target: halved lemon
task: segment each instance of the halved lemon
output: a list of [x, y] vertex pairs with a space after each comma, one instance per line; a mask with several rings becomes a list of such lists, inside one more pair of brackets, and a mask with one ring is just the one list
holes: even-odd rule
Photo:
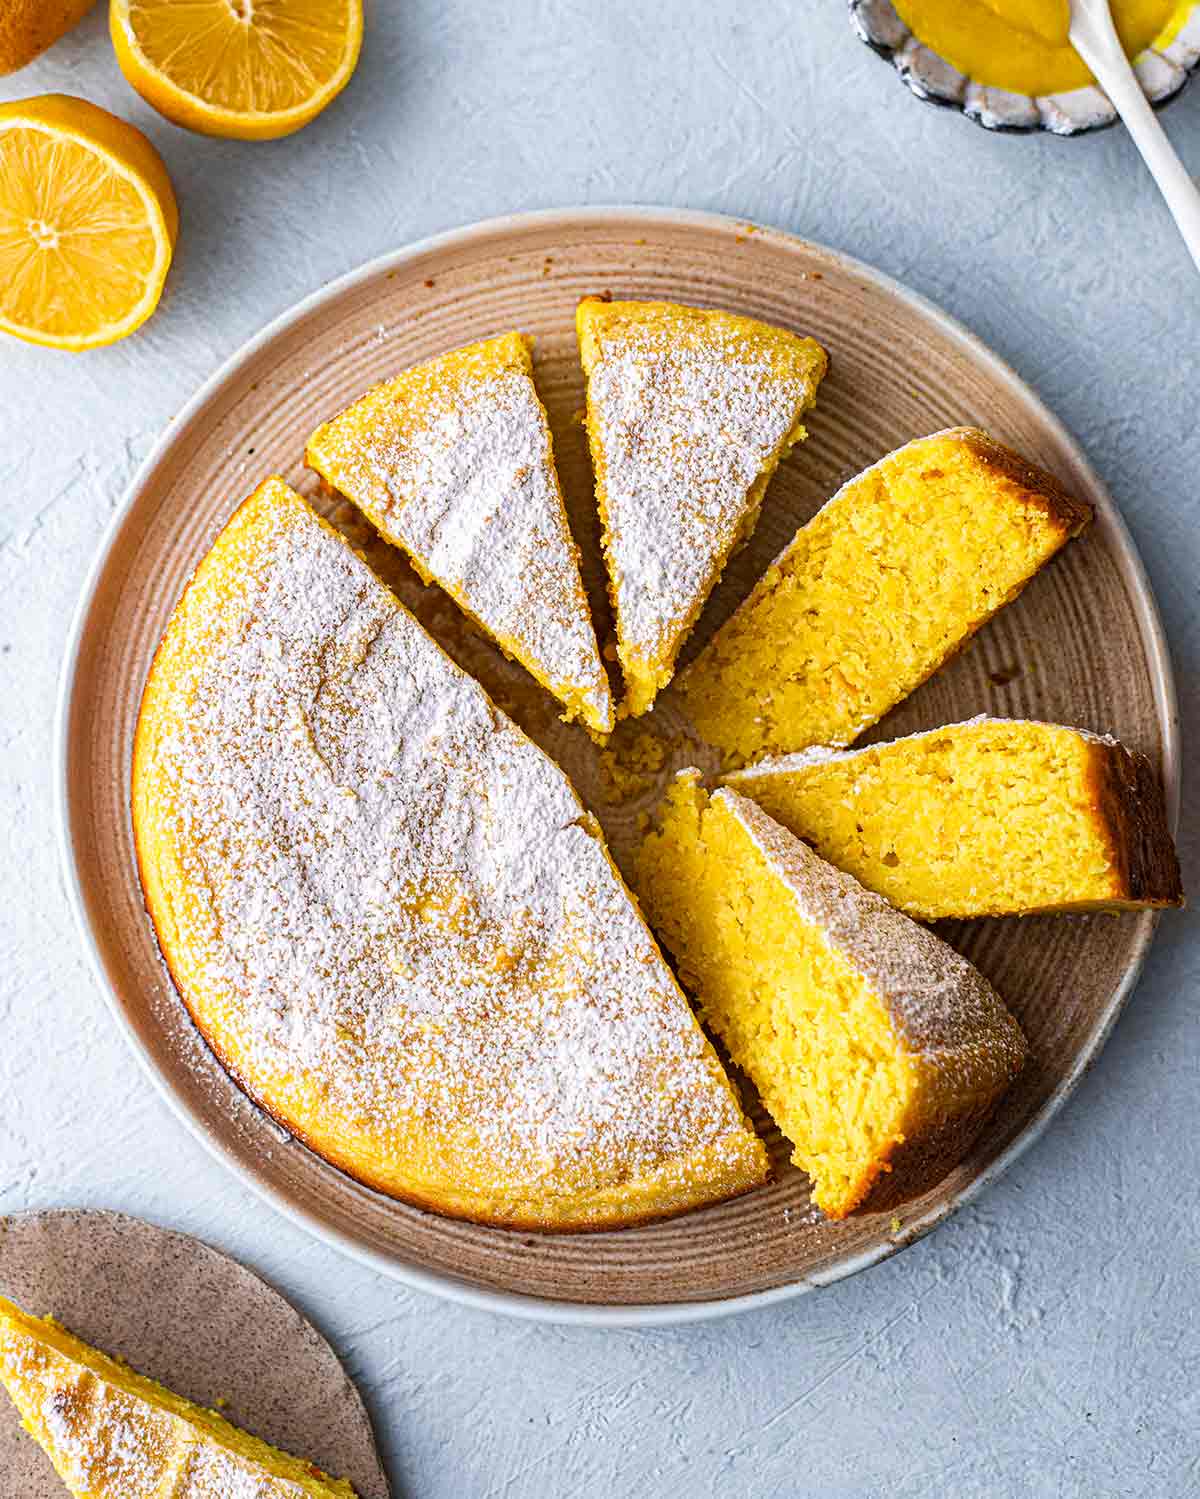
[[64, 95], [45, 95], [0, 106], [0, 329], [27, 341], [76, 351], [111, 343], [135, 330], [156, 308], [178, 232], [178, 209], [165, 166], [148, 139], [134, 127], [87, 101]]
[[362, 0], [110, 0], [110, 26], [118, 61], [127, 80], [151, 105], [173, 122], [202, 133], [244, 139], [271, 139], [290, 134], [310, 122], [345, 87], [355, 69], [362, 43]]

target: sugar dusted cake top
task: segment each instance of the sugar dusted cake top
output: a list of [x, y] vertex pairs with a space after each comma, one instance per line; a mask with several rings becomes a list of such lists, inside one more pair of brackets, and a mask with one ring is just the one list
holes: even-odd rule
[[245, 503], [214, 546], [173, 616], [148, 684], [138, 728], [133, 806], [143, 880], [166, 960], [197, 1022], [228, 1067], [285, 1125], [330, 1159], [385, 1191], [481, 1221], [572, 1227], [637, 1220], [743, 1190], [763, 1178], [767, 1159], [590, 819], [563, 774], [451, 661], [343, 541], [279, 480], [270, 480]]
[[745, 317], [664, 303], [610, 302], [586, 298], [576, 313], [581, 355], [587, 380], [588, 423], [627, 698], [624, 711], [632, 715], [645, 711], [673, 673], [676, 656], [733, 550], [748, 537], [757, 519], [765, 485], [786, 448], [805, 435], [800, 418], [812, 406], [827, 363], [825, 353], [814, 341]]
[[603, 735], [613, 728], [612, 701], [580, 576], [578, 551], [570, 534], [554, 462], [550, 428], [533, 381], [529, 339], [513, 332], [452, 352], [377, 386], [310, 437], [306, 461], [362, 510], [385, 538], [404, 549], [426, 581], [435, 580], [514, 658], [592, 730]]

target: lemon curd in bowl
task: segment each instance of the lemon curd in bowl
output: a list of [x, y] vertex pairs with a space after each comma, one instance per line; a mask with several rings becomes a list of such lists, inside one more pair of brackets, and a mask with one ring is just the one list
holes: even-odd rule
[[[1116, 112], [1068, 41], [1069, 0], [850, 0], [851, 17], [861, 37], [890, 60], [917, 97], [956, 107], [988, 128], [1014, 130], [1042, 128], [1068, 135], [1113, 123]], [[1200, 4], [1195, 0], [1111, 0], [1115, 25], [1147, 95], [1156, 104], [1165, 102], [1183, 87], [1200, 58]]]
[[[1070, 0], [892, 0], [897, 12], [919, 39], [964, 74], [988, 86], [1026, 95], [1047, 95], [1085, 87], [1093, 82], [1090, 72], [1068, 41]], [[1160, 39], [1169, 40], [1191, 7], [1176, 0], [1112, 0], [1113, 17], [1126, 52], [1133, 59]]]

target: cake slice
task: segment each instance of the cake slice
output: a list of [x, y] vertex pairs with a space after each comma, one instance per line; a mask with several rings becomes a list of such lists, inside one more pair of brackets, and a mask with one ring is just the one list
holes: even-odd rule
[[1022, 587], [1091, 517], [1090, 507], [1068, 496], [1052, 477], [974, 428], [957, 428], [906, 444], [849, 482], [797, 534], [740, 607], [690, 666], [682, 683], [687, 710], [701, 735], [724, 753], [730, 766], [821, 745], [844, 747], [926, 679]]
[[698, 1001], [702, 1017], [757, 1088], [764, 1105], [794, 1148], [794, 1161], [812, 1180], [814, 1201], [829, 1217], [841, 1218], [857, 1208], [881, 1209], [926, 1191], [961, 1158], [1024, 1062], [1026, 1043], [1015, 1021], [983, 977], [953, 949], [811, 851], [752, 802], [726, 788], [706, 796], [696, 772], [686, 772], [669, 792], [660, 829], [649, 836], [640, 853], [636, 882], [649, 916]]
[[30, 1434], [46, 1453], [68, 1490], [81, 1499], [250, 1499], [355, 1499], [347, 1482], [330, 1478], [309, 1462], [290, 1456], [243, 1432], [216, 1413], [193, 1404], [79, 1340], [52, 1320], [28, 1315], [0, 1297], [0, 1377]]
[[586, 811], [562, 771], [451, 660], [339, 535], [279, 479], [268, 480], [239, 508], [202, 563], [172, 616], [147, 681], [134, 739], [132, 818], [143, 888], [170, 973], [203, 1035], [244, 1089], [317, 1153], [378, 1190], [448, 1214], [523, 1229], [599, 1228], [643, 1221], [745, 1191], [767, 1178], [768, 1158]]
[[577, 333], [587, 385], [587, 422], [616, 630], [616, 648], [626, 684], [622, 715], [644, 714], [674, 673], [677, 655], [733, 551], [751, 535], [768, 481], [787, 449], [806, 435], [800, 419], [813, 404], [828, 362], [824, 350], [814, 341], [742, 316], [663, 303], [608, 302], [588, 297], [577, 308]]
[[1076, 729], [1045, 723], [981, 718], [886, 743], [843, 752], [814, 750], [765, 762], [727, 776], [725, 783], [748, 796], [821, 855], [911, 915], [926, 919], [1181, 905], [1180, 876], [1159, 779], [1147, 759], [1114, 741]]
[[531, 340], [514, 332], [449, 353], [376, 387], [310, 437], [305, 461], [361, 510], [384, 538], [405, 551], [423, 580], [437, 582], [476, 623], [562, 703], [567, 719], [580, 719], [594, 734], [605, 735], [614, 727], [611, 691], [600, 657], [554, 462], [550, 429], [532, 379]]

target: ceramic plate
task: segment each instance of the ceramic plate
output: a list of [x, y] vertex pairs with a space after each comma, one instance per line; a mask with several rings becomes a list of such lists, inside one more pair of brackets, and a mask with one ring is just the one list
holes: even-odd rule
[[[352, 1483], [361, 1499], [388, 1499], [388, 1488], [364, 1405], [330, 1345], [279, 1293], [242, 1265], [195, 1239], [115, 1212], [60, 1210], [0, 1217], [0, 1292], [34, 1316], [52, 1315], [80, 1337], [205, 1407], [219, 1407], [232, 1422]], [[23, 1432], [17, 1413], [0, 1388], [0, 1466], [5, 1494], [23, 1499], [63, 1499], [66, 1490], [43, 1451]]]
[[[275, 471], [314, 495], [301, 455], [308, 432], [373, 382], [422, 358], [514, 326], [537, 337], [537, 379], [550, 411], [562, 476], [601, 628], [606, 625], [586, 443], [577, 417], [584, 397], [573, 332], [573, 307], [585, 292], [668, 299], [732, 309], [816, 335], [833, 362], [805, 442], [774, 479], [756, 535], [723, 580], [692, 643], [693, 651], [745, 594], [776, 551], [844, 480], [908, 438], [959, 423], [979, 423], [1044, 466], [1097, 507], [1097, 521], [951, 664], [895, 711], [871, 737], [887, 737], [984, 713], [1046, 718], [1114, 733], [1161, 764], [1172, 799], [1178, 772], [1172, 688], [1159, 623], [1142, 569], [1118, 514], [1077, 445], [1014, 373], [943, 313], [862, 264], [796, 238], [711, 216], [619, 209], [537, 214], [484, 223], [400, 250], [324, 289], [265, 330], [206, 385], [167, 431], [133, 484], [85, 591], [64, 673], [60, 723], [61, 823], [68, 879], [96, 970], [123, 1031], [178, 1114], [244, 1181], [317, 1235], [415, 1286], [525, 1315], [621, 1322], [679, 1320], [797, 1293], [875, 1262], [930, 1228], [1012, 1160], [1056, 1111], [1102, 1043], [1141, 965], [1155, 922], [1147, 913], [960, 923], [946, 933], [989, 976], [1017, 1014], [1032, 1044], [1032, 1062], [972, 1154], [937, 1188], [899, 1214], [828, 1223], [810, 1208], [805, 1178], [790, 1168], [776, 1132], [765, 1130], [780, 1171], [776, 1183], [735, 1202], [634, 1231], [554, 1237], [491, 1229], [436, 1216], [371, 1193], [288, 1138], [243, 1096], [199, 1040], [162, 967], [135, 873], [127, 794], [132, 736], [144, 677], [160, 634], [187, 578], [230, 513], [259, 478]], [[570, 772], [625, 858], [639, 814], [654, 804], [659, 778], [600, 760], [580, 731], [559, 724], [547, 699], [466, 625], [456, 609], [377, 542], [369, 555], [442, 641]], [[669, 730], [677, 710], [669, 693], [654, 715]], [[342, 509], [332, 513], [362, 543], [370, 538]]]

